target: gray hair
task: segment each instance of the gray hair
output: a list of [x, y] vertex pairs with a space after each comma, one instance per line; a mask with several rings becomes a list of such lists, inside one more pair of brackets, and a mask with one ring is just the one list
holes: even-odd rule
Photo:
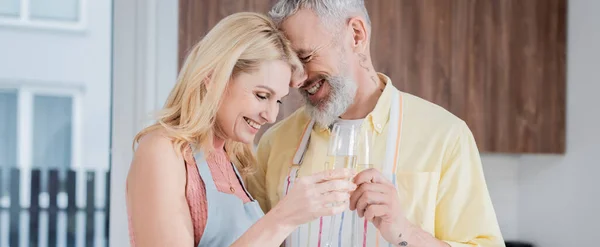
[[361, 15], [365, 20], [369, 27], [371, 24], [367, 10], [365, 6], [364, 0], [278, 0], [269, 13], [269, 15], [278, 26], [288, 17], [294, 14], [299, 10], [304, 8], [312, 10], [321, 20], [327, 27], [334, 27], [343, 24], [343, 22], [353, 15]]

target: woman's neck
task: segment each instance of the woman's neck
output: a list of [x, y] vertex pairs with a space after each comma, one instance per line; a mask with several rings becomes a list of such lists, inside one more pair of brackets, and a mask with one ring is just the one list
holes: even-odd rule
[[218, 137], [216, 134], [213, 138], [213, 146], [216, 152], [220, 152], [224, 150], [225, 139]]
[[229, 162], [227, 157], [226, 152], [224, 149], [225, 139], [221, 138], [216, 135], [214, 136], [213, 137], [213, 145], [214, 149], [208, 159], [215, 163], [216, 164], [226, 164]]

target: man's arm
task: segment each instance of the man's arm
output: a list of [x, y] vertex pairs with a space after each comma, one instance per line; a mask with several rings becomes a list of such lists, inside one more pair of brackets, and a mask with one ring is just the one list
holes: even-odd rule
[[473, 136], [466, 123], [462, 122], [457, 128], [458, 136], [454, 145], [444, 159], [438, 193], [437, 201], [435, 229], [435, 237], [445, 241], [453, 247], [479, 246], [492, 247], [505, 246], [485, 180], [479, 152]]
[[440, 246], [463, 247], [470, 246], [493, 247], [505, 246], [500, 231], [484, 178], [480, 157], [473, 136], [465, 123], [461, 122], [454, 131], [455, 140], [445, 156], [440, 181], [437, 201], [434, 236], [414, 225], [407, 219], [399, 204], [400, 199], [393, 184], [375, 169], [369, 169], [358, 174], [354, 181], [359, 187], [352, 195], [350, 201], [350, 208], [373, 223], [378, 228], [385, 239], [397, 246], [406, 246], [425, 247]]

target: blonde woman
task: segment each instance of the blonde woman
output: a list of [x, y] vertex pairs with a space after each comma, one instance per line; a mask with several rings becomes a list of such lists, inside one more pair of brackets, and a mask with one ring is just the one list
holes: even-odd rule
[[299, 179], [292, 190], [265, 216], [258, 204], [246, 190], [242, 178], [252, 176], [256, 162], [250, 145], [262, 124], [275, 122], [282, 97], [288, 94], [289, 84], [294, 76], [303, 76], [302, 66], [286, 39], [270, 20], [262, 15], [254, 13], [238, 13], [223, 19], [192, 49], [183, 66], [176, 84], [155, 124], [141, 131], [134, 140], [138, 144], [127, 180], [127, 199], [131, 240], [132, 246], [150, 247], [155, 246], [279, 246], [288, 235], [299, 225], [320, 217], [341, 212], [348, 206], [349, 192], [355, 189], [355, 185], [347, 180], [355, 174], [347, 170], [339, 170]]

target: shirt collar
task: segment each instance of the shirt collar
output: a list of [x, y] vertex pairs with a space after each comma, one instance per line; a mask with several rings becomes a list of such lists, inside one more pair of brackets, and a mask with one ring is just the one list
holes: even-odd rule
[[382, 73], [378, 73], [379, 79], [386, 85], [375, 107], [372, 112], [368, 114], [366, 119], [371, 122], [371, 127], [378, 133], [382, 132], [384, 127], [387, 123], [389, 119], [389, 112], [391, 105], [391, 101], [393, 93], [395, 89], [390, 78]]

